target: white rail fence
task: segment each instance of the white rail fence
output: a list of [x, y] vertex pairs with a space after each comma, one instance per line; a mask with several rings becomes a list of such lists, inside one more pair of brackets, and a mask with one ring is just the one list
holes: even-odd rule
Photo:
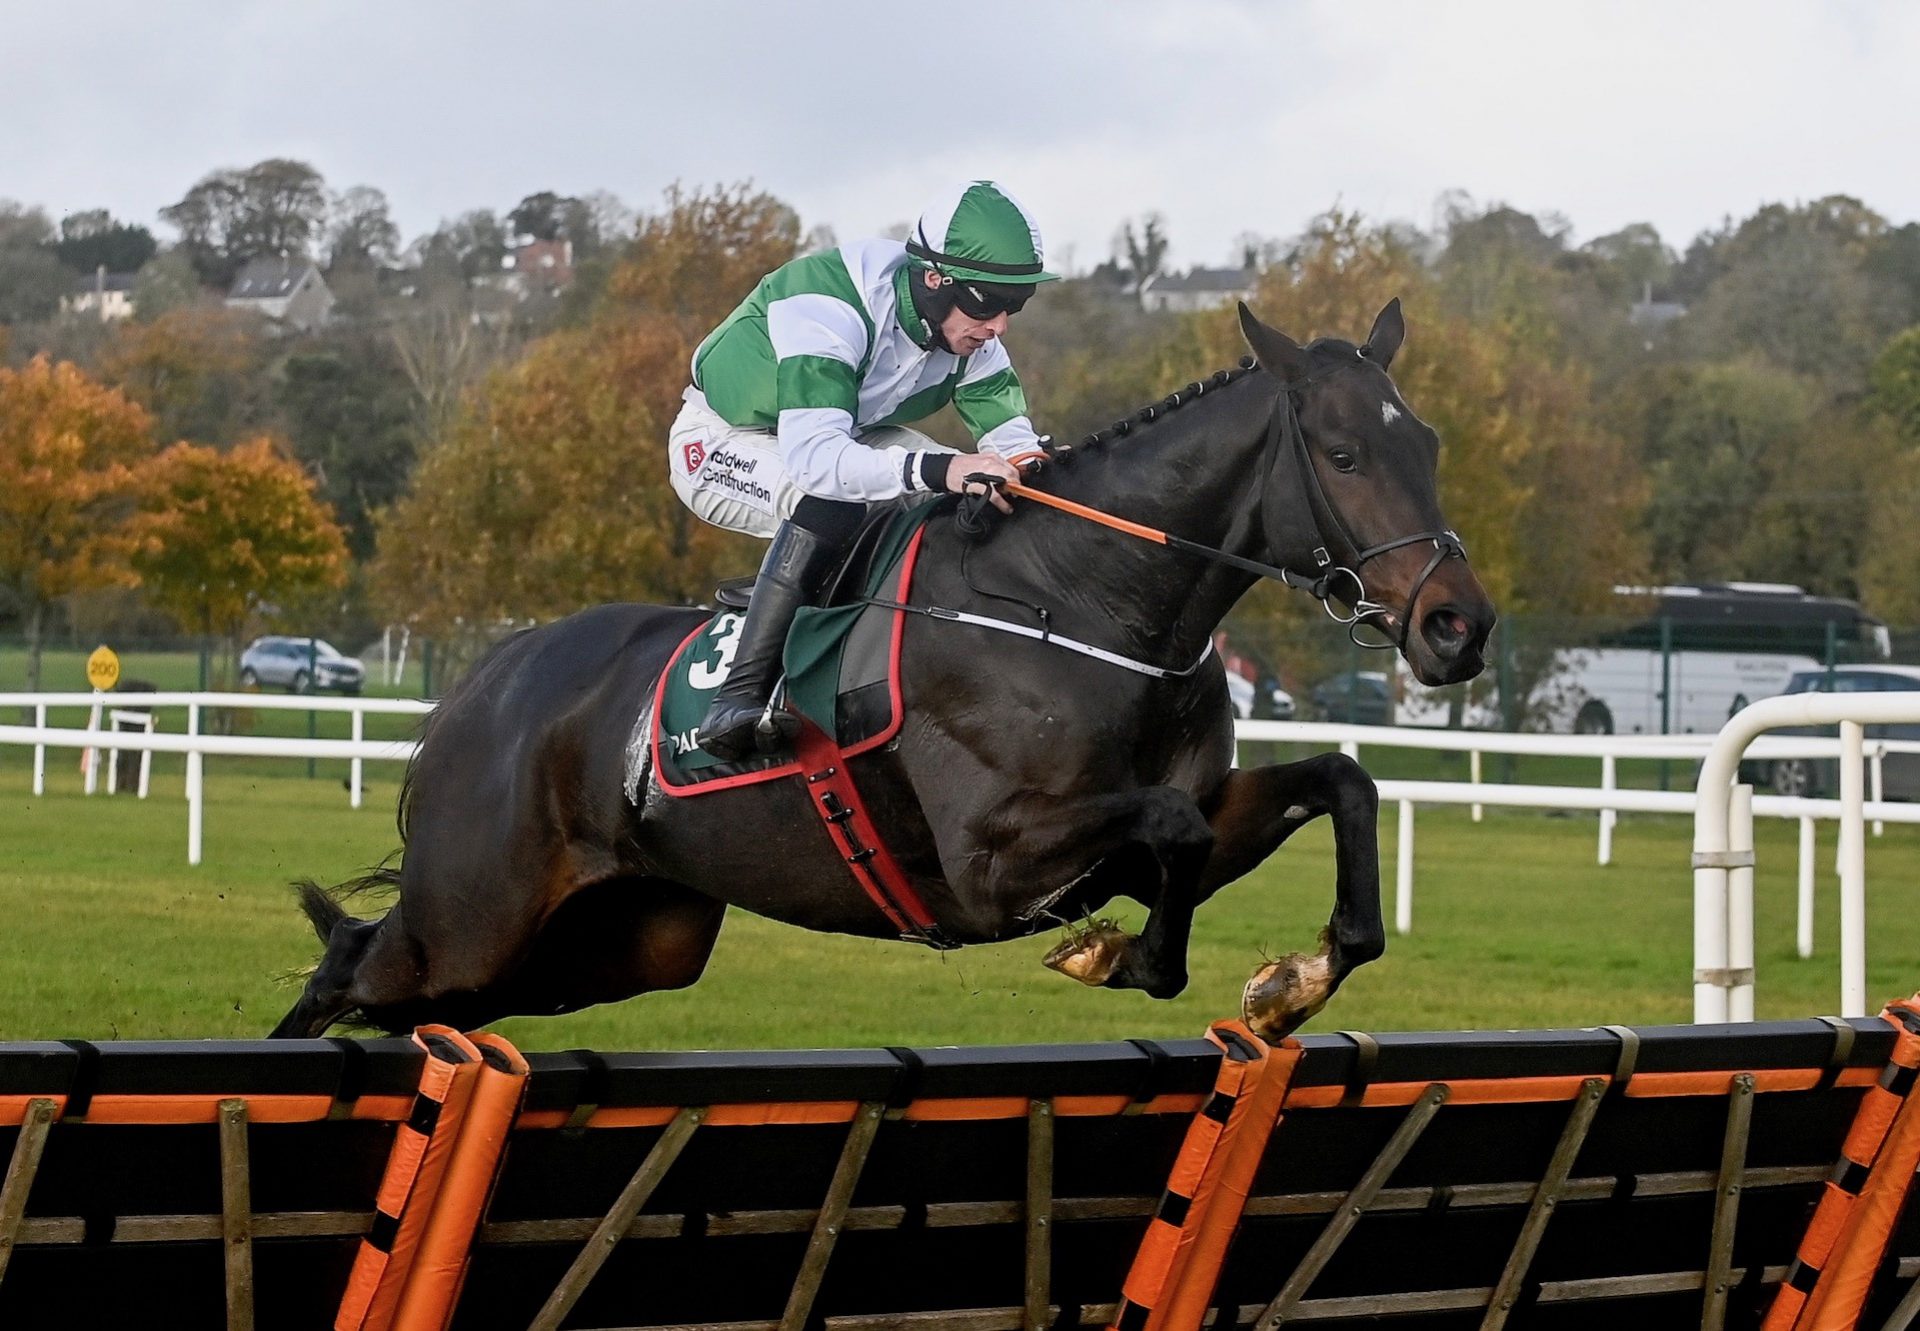
[[[1703, 841], [1696, 842], [1696, 1021], [1747, 1020], [1752, 1016], [1752, 816], [1798, 819], [1800, 825], [1796, 939], [1800, 956], [1812, 956], [1817, 820], [1840, 822], [1839, 868], [1842, 880], [1842, 1015], [1864, 1015], [1864, 824], [1871, 816], [1877, 835], [1885, 823], [1920, 824], [1920, 805], [1884, 802], [1882, 760], [1888, 752], [1920, 752], [1920, 743], [1864, 740], [1858, 721], [1843, 723], [1841, 739], [1804, 736], [1759, 738], [1763, 731], [1781, 726], [1830, 724], [1870, 703], [1869, 722], [1920, 720], [1920, 695], [1805, 695], [1768, 699], [1742, 712], [1719, 736], [1564, 736], [1272, 721], [1241, 721], [1236, 740], [1335, 746], [1355, 757], [1362, 746], [1467, 752], [1469, 781], [1380, 780], [1381, 799], [1399, 804], [1394, 914], [1396, 932], [1412, 931], [1416, 805], [1466, 805], [1477, 822], [1486, 806], [1588, 811], [1599, 814], [1598, 863], [1610, 864], [1616, 815], [1623, 811], [1695, 816]], [[409, 761], [417, 747], [410, 741], [370, 741], [363, 738], [366, 714], [423, 715], [434, 705], [417, 700], [172, 692], [133, 695], [0, 693], [0, 709], [33, 707], [34, 726], [0, 725], [0, 743], [34, 746], [34, 793], [44, 793], [46, 748], [141, 751], [145, 793], [145, 755], [172, 751], [187, 754], [188, 861], [202, 863], [205, 794], [202, 766], [206, 755], [348, 759], [350, 805], [361, 808], [364, 761]], [[217, 707], [350, 713], [353, 738], [344, 740], [202, 734], [202, 712]], [[1741, 758], [1841, 758], [1842, 787], [1839, 801], [1754, 794], [1731, 780]], [[1484, 754], [1593, 758], [1600, 765], [1596, 787], [1489, 783], [1482, 779]], [[1701, 800], [1696, 792], [1637, 790], [1617, 785], [1617, 763], [1624, 758], [1702, 762], [1700, 790], [1726, 789], [1736, 802]], [[101, 731], [101, 707], [110, 704], [187, 708], [186, 734]], [[87, 711], [90, 728], [49, 726], [49, 709]]]
[[[157, 752], [187, 755], [184, 791], [188, 804], [188, 863], [202, 863], [205, 800], [204, 759], [207, 755], [300, 758], [347, 758], [350, 807], [362, 807], [365, 761], [408, 762], [417, 747], [412, 741], [367, 740], [364, 736], [366, 715], [423, 715], [433, 710], [433, 703], [418, 700], [353, 697], [338, 698], [242, 693], [165, 692], [96, 694], [0, 693], [0, 711], [32, 707], [33, 726], [0, 725], [0, 744], [32, 745], [34, 749], [33, 792], [45, 793], [47, 748], [86, 750], [86, 793], [93, 794], [99, 750], [139, 752], [143, 755], [141, 785], [143, 796], [147, 786], [147, 755]], [[201, 733], [204, 711], [214, 708], [252, 709], [349, 713], [352, 738], [344, 740], [262, 736], [226, 736]], [[102, 705], [139, 708], [186, 707], [185, 734], [124, 732], [100, 729]], [[86, 711], [88, 726], [49, 726], [51, 710]]]

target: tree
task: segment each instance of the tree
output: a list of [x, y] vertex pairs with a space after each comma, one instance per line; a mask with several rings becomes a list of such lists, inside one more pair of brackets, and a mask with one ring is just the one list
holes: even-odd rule
[[15, 324], [49, 319], [58, 311], [61, 299], [73, 292], [76, 282], [74, 273], [59, 262], [51, 250], [38, 246], [0, 246], [0, 324]]
[[205, 281], [224, 290], [247, 261], [257, 257], [306, 256], [321, 232], [329, 203], [322, 175], [304, 162], [275, 158], [239, 170], [229, 169], [210, 174], [194, 185], [180, 201], [161, 210], [161, 216], [181, 232], [181, 245]]
[[567, 211], [578, 201], [547, 191], [543, 191], [524, 197], [508, 214], [509, 227], [512, 235], [526, 235], [540, 241], [551, 241], [560, 237], [564, 231]]
[[79, 592], [132, 583], [124, 562], [123, 522], [129, 514], [135, 483], [135, 468], [154, 452], [148, 416], [120, 393], [92, 381], [74, 365], [37, 357], [18, 372], [0, 366], [0, 578], [23, 610], [28, 644], [27, 689], [39, 688], [45, 613], [56, 600]]
[[222, 639], [226, 663], [237, 659], [241, 640], [253, 615], [274, 606], [285, 610], [345, 583], [347, 556], [343, 535], [325, 505], [315, 497], [313, 479], [271, 440], [261, 436], [225, 452], [182, 442], [157, 455], [142, 470], [143, 511], [135, 526], [138, 541], [132, 562], [150, 599], [189, 631]]
[[1116, 260], [1123, 259], [1132, 277], [1132, 285], [1136, 290], [1148, 280], [1162, 272], [1170, 243], [1165, 234], [1165, 218], [1160, 214], [1152, 211], [1140, 219], [1137, 227], [1132, 220], [1124, 222], [1115, 237], [1114, 252]]
[[98, 360], [101, 377], [125, 392], [153, 414], [155, 435], [162, 440], [188, 438], [224, 445], [258, 433], [265, 423], [269, 409], [266, 383], [260, 371], [267, 345], [253, 316], [217, 306], [190, 306], [166, 312], [150, 322], [123, 322]]
[[1920, 452], [1920, 324], [1895, 335], [1875, 360], [1869, 374], [1870, 406], [1889, 420], [1906, 448]]
[[388, 200], [382, 191], [368, 186], [355, 186], [334, 196], [328, 220], [326, 239], [327, 262], [330, 269], [375, 267], [392, 263], [399, 249], [399, 230], [391, 218]]
[[132, 299], [136, 319], [149, 323], [167, 313], [195, 303], [202, 295], [197, 272], [186, 256], [179, 249], [171, 249], [160, 254], [142, 266], [136, 274]]
[[1767, 205], [1740, 224], [1709, 239], [1710, 256], [1702, 256], [1698, 267], [1713, 273], [1680, 329], [1687, 344], [1709, 359], [1731, 359], [1750, 352], [1797, 373], [1820, 377], [1836, 387], [1857, 389], [1864, 369], [1886, 339], [1901, 325], [1902, 292], [1873, 279], [1867, 263], [1885, 229], [1884, 220], [1847, 196], [1834, 196], [1801, 206]]
[[1632, 223], [1618, 231], [1596, 238], [1580, 248], [1581, 252], [1595, 261], [1602, 286], [1611, 300], [1625, 305], [1643, 299], [1649, 290], [1663, 291], [1679, 260], [1651, 223]]
[[28, 206], [9, 199], [0, 198], [0, 249], [43, 247], [54, 243], [54, 233], [52, 225], [43, 209]]
[[302, 345], [287, 354], [275, 378], [274, 396], [291, 451], [314, 475], [318, 495], [332, 508], [345, 530], [355, 559], [370, 558], [373, 548], [372, 513], [402, 494], [416, 453], [411, 388], [388, 341], [370, 332], [343, 328]]
[[696, 522], [670, 491], [662, 452], [695, 344], [765, 273], [793, 256], [801, 230], [792, 209], [743, 185], [707, 191], [669, 190], [664, 211], [643, 221], [629, 257], [616, 267], [590, 326], [541, 338], [519, 364], [496, 370], [424, 449], [409, 494], [379, 516], [374, 588], [390, 612], [471, 651], [502, 621], [554, 617], [605, 599], [687, 602], [707, 594], [718, 571], [751, 563], [751, 543]]
[[113, 273], [134, 273], [155, 256], [158, 248], [155, 238], [145, 227], [116, 222], [105, 208], [72, 213], [61, 221], [59, 241], [52, 246], [56, 257], [70, 269], [89, 276], [102, 267]]
[[508, 249], [508, 231], [490, 210], [473, 210], [450, 222], [443, 222], [437, 230], [416, 242], [410, 253], [427, 278], [444, 282], [449, 278], [462, 285], [476, 277], [498, 273]]

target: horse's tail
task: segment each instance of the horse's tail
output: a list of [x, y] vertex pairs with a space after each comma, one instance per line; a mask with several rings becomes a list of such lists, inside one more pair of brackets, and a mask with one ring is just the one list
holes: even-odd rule
[[353, 917], [342, 903], [348, 899], [372, 892], [389, 892], [398, 888], [401, 871], [391, 863], [391, 859], [357, 877], [326, 888], [309, 877], [291, 883], [303, 912], [322, 943], [328, 943], [337, 923]]

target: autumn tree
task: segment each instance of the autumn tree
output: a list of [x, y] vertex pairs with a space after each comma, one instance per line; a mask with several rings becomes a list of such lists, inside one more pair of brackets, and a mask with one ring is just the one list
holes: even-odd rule
[[92, 381], [74, 365], [37, 357], [18, 372], [0, 366], [0, 579], [18, 603], [25, 622], [28, 650], [27, 689], [39, 688], [46, 611], [55, 601], [75, 593], [133, 582], [124, 562], [123, 522], [130, 514], [137, 467], [153, 453], [148, 414], [122, 394]]
[[589, 327], [543, 337], [518, 364], [496, 370], [422, 456], [409, 493], [380, 518], [375, 587], [392, 613], [471, 651], [502, 620], [552, 618], [603, 600], [687, 603], [707, 595], [716, 576], [751, 565], [752, 544], [697, 522], [670, 491], [664, 454], [666, 432], [680, 405], [694, 346], [764, 274], [794, 255], [801, 230], [791, 208], [743, 186], [708, 191], [670, 190], [665, 211], [642, 222], [630, 256], [615, 269]]
[[347, 557], [345, 541], [328, 508], [316, 498], [313, 479], [271, 439], [260, 437], [223, 451], [179, 442], [150, 460], [141, 470], [142, 512], [134, 525], [137, 541], [132, 563], [150, 600], [190, 631], [223, 641], [223, 666], [237, 659], [241, 638], [253, 616], [270, 607], [289, 609], [345, 584]]
[[257, 433], [265, 423], [267, 382], [261, 372], [267, 347], [254, 316], [216, 306], [191, 305], [167, 311], [150, 321], [128, 321], [116, 326], [112, 340], [102, 350], [98, 363], [101, 377], [144, 406], [154, 417], [154, 432], [160, 440], [187, 438], [223, 445]]

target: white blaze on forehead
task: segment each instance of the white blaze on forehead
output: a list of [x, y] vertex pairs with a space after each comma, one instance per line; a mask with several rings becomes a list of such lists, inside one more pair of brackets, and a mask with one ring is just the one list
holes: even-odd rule
[[1383, 400], [1381, 407], [1382, 420], [1384, 425], [1390, 425], [1403, 414], [1392, 402]]

